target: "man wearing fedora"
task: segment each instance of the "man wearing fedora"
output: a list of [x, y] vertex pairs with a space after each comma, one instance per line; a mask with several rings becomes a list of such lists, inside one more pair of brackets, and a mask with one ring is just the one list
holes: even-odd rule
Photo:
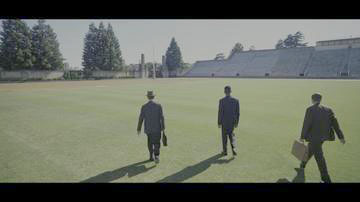
[[154, 91], [148, 91], [147, 94], [148, 102], [142, 106], [139, 118], [137, 130], [138, 135], [140, 134], [143, 121], [144, 121], [144, 131], [148, 138], [148, 148], [150, 156], [150, 161], [154, 161], [154, 157], [155, 159], [155, 163], [159, 163], [160, 148], [161, 132], [165, 130], [164, 118], [162, 108], [160, 104], [154, 102], [153, 100], [155, 96], [153, 92]]
[[234, 156], [237, 155], [235, 148], [235, 136], [233, 132], [234, 128], [237, 128], [239, 120], [240, 113], [239, 112], [239, 101], [231, 96], [231, 88], [230, 86], [226, 86], [224, 90], [224, 92], [226, 96], [219, 101], [218, 120], [218, 127], [222, 129], [222, 139], [223, 149], [222, 153], [223, 155], [227, 155], [227, 140], [229, 137], [231, 148], [232, 146], [232, 152]]
[[334, 129], [337, 135], [337, 136], [342, 144], [345, 144], [344, 136], [340, 128], [337, 120], [334, 113], [331, 109], [320, 104], [322, 97], [319, 93], [316, 93], [311, 96], [312, 106], [308, 107], [306, 111], [301, 134], [300, 141], [304, 142], [305, 139], [308, 143], [308, 150], [309, 154], [307, 162], [301, 162], [300, 168], [301, 170], [305, 169], [306, 164], [311, 157], [314, 156], [318, 166], [321, 176], [321, 180], [326, 183], [331, 183], [331, 179], [328, 173], [326, 162], [323, 154], [322, 145], [325, 141], [335, 141]]

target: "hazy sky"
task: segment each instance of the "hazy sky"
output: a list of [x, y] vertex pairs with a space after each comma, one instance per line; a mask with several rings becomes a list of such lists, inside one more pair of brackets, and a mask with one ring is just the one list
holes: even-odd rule
[[[305, 40], [311, 46], [315, 45], [315, 41], [354, 37], [360, 37], [360, 20], [47, 20], [46, 23], [50, 24], [56, 33], [60, 45], [60, 49], [67, 62], [72, 66], [81, 67], [83, 44], [84, 37], [88, 30], [89, 23], [93, 22], [98, 26], [99, 22], [110, 23], [113, 27], [115, 33], [119, 40], [121, 51], [126, 64], [138, 63], [140, 59], [140, 54], [144, 52], [146, 62], [155, 60], [161, 63], [161, 55], [164, 55], [169, 45], [171, 38], [175, 38], [181, 50], [184, 62], [193, 63], [197, 60], [213, 59], [217, 53], [224, 53], [226, 57], [236, 42], [242, 43], [247, 51], [252, 44], [257, 49], [272, 49], [280, 38], [283, 39], [289, 34], [293, 34], [297, 31], [302, 31], [305, 36]], [[28, 25], [32, 27], [36, 22], [36, 20], [25, 20]]]

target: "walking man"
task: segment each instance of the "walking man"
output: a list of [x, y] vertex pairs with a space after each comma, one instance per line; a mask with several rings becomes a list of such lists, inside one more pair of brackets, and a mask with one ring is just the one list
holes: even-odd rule
[[[326, 183], [331, 183], [330, 177], [328, 173], [326, 162], [323, 154], [322, 145], [325, 141], [335, 141], [334, 129], [337, 135], [337, 136], [342, 144], [345, 144], [344, 136], [340, 128], [337, 120], [334, 113], [331, 109], [320, 104], [322, 97], [319, 93], [314, 93], [311, 98], [313, 105], [307, 108], [304, 119], [303, 126], [301, 134], [300, 141], [304, 142], [305, 139], [308, 142], [309, 156], [307, 161], [313, 156], [314, 156], [318, 166], [321, 176], [321, 180]], [[305, 169], [307, 162], [305, 162], [301, 162], [300, 169]]]
[[147, 136], [148, 140], [148, 148], [150, 156], [150, 161], [154, 161], [154, 154], [155, 156], [155, 163], [159, 163], [160, 148], [161, 132], [165, 130], [164, 118], [162, 108], [160, 104], [154, 102], [153, 100], [155, 96], [152, 91], [148, 91], [147, 93], [147, 97], [149, 101], [144, 105], [142, 106], [139, 118], [137, 130], [138, 135], [140, 134], [143, 121], [144, 121], [144, 131]]
[[218, 120], [218, 127], [222, 129], [222, 139], [223, 149], [222, 153], [223, 155], [227, 155], [227, 139], [229, 138], [232, 149], [232, 152], [235, 157], [237, 154], [235, 148], [235, 135], [233, 132], [234, 128], [237, 128], [239, 120], [240, 113], [239, 112], [239, 101], [236, 99], [230, 96], [231, 92], [231, 88], [230, 86], [226, 86], [224, 90], [224, 92], [226, 96], [219, 101]]

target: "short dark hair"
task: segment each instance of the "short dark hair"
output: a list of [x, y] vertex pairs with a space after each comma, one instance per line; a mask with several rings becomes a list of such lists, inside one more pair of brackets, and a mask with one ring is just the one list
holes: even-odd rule
[[231, 91], [231, 87], [229, 86], [225, 86], [224, 90], [227, 92], [230, 92]]
[[313, 101], [318, 102], [320, 102], [322, 98], [321, 94], [318, 93], [314, 93], [311, 97]]

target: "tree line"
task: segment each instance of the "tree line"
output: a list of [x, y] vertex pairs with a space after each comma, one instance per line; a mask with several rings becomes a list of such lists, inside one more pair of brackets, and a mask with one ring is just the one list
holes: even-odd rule
[[45, 20], [38, 20], [38, 23], [31, 28], [28, 27], [26, 23], [21, 20], [11, 19], [7, 20], [2, 20], [2, 27], [3, 29], [0, 33], [0, 67], [6, 70], [54, 70], [63, 69], [64, 65], [64, 60], [60, 52], [56, 34], [49, 25], [45, 24]]
[[[17, 19], [2, 20], [2, 26], [3, 30], [0, 33], [0, 68], [7, 70], [64, 70], [64, 59], [60, 51], [56, 34], [53, 30], [50, 25], [46, 24], [44, 20], [40, 20], [30, 29], [24, 21]], [[89, 29], [84, 38], [84, 44], [82, 58], [82, 64], [85, 70], [94, 71], [94, 70], [117, 71], [123, 71], [127, 69], [120, 48], [119, 40], [116, 36], [110, 23], [109, 22], [106, 28], [102, 21], [97, 28], [94, 23], [89, 24]], [[169, 71], [185, 68], [186, 64], [183, 61], [181, 51], [174, 37], [173, 37], [165, 53], [166, 57], [165, 63]], [[275, 46], [276, 49], [303, 47], [307, 46], [307, 43], [304, 43], [304, 35], [299, 31], [294, 34], [289, 34], [284, 40], [280, 39]], [[229, 58], [236, 53], [244, 51], [244, 46], [240, 43], [236, 43], [229, 54]], [[223, 52], [216, 55], [215, 60], [221, 60], [226, 58]], [[250, 46], [249, 51], [255, 50], [255, 46]]]
[[[46, 24], [44, 20], [39, 20], [31, 29], [22, 19], [9, 19], [7, 20], [2, 20], [2, 30], [0, 33], [0, 69], [9, 70], [64, 70], [64, 59], [60, 51], [59, 44], [56, 34], [50, 25]], [[82, 63], [84, 70], [88, 70], [92, 71], [97, 70], [118, 71], [125, 70], [125, 61], [122, 57], [119, 41], [114, 32], [110, 22], [106, 28], [102, 21], [97, 28], [94, 23], [89, 24], [89, 29], [84, 38], [84, 44], [82, 56]], [[172, 38], [169, 46], [166, 52], [166, 65], [170, 71], [175, 70], [179, 68], [183, 68], [185, 64], [182, 59], [181, 51], [174, 38]]]

